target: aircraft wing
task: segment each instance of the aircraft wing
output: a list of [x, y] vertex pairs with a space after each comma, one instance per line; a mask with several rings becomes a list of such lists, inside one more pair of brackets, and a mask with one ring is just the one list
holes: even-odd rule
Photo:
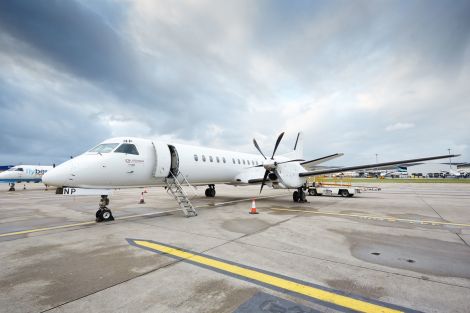
[[413, 163], [426, 161], [440, 159], [455, 157], [461, 156], [459, 155], [442, 155], [440, 156], [428, 157], [424, 158], [396, 161], [381, 163], [372, 164], [356, 166], [349, 167], [345, 167], [333, 169], [328, 169], [312, 171], [307, 172], [299, 173], [299, 177], [303, 177], [321, 175], [328, 174], [345, 172], [346, 171], [352, 171], [366, 169], [386, 167], [387, 166], [406, 163]]
[[340, 157], [344, 155], [343, 153], [338, 153], [334, 154], [311, 160], [302, 162], [300, 163], [305, 169], [310, 170], [314, 170], [316, 165], [320, 164], [333, 159]]

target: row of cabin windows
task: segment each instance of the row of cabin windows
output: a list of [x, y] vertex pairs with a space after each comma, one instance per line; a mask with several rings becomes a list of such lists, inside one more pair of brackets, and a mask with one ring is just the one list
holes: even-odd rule
[[[256, 165], [260, 164], [257, 162], [259, 161], [249, 160], [241, 159], [243, 160], [232, 158], [232, 163], [234, 164], [253, 165], [253, 166]], [[220, 162], [221, 159], [223, 163], [226, 163], [227, 162], [225, 157], [220, 158], [217, 156], [216, 155], [215, 159], [217, 163], [221, 163]], [[196, 154], [194, 154], [194, 160], [197, 161], [199, 160], [199, 156]], [[207, 160], [205, 155], [202, 155], [201, 158], [203, 162], [207, 162], [205, 161]], [[210, 162], [214, 162], [214, 158], [211, 156], [209, 156], [209, 160]]]

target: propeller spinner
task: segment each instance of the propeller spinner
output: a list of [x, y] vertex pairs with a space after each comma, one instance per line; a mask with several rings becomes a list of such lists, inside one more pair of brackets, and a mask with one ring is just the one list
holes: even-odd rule
[[263, 166], [266, 170], [263, 178], [260, 190], [260, 195], [262, 191], [269, 174], [276, 169], [278, 163], [274, 161], [274, 157], [278, 147], [284, 135], [283, 131], [278, 137], [271, 157], [269, 161], [263, 153], [255, 139], [253, 139], [253, 142], [256, 148], [264, 158], [266, 160], [263, 164]]

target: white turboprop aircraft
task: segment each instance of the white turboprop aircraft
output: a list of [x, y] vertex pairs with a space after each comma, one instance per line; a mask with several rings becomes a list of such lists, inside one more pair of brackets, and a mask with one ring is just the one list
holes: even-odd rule
[[52, 169], [53, 166], [26, 165], [18, 165], [11, 168], [6, 171], [0, 173], [0, 182], [5, 183], [9, 183], [10, 187], [9, 191], [15, 191], [15, 184], [23, 182], [41, 182], [43, 174]]
[[293, 193], [293, 201], [304, 202], [307, 177], [312, 176], [385, 166], [395, 164], [419, 162], [450, 157], [448, 155], [359, 166], [316, 170], [311, 166], [342, 155], [336, 154], [322, 158], [308, 161], [303, 160], [303, 142], [299, 132], [293, 151], [276, 157], [275, 154], [284, 133], [280, 133], [270, 158], [265, 156], [254, 139], [254, 144], [260, 155], [179, 144], [174, 144], [138, 138], [121, 137], [106, 140], [90, 150], [54, 168], [43, 176], [43, 182], [48, 185], [67, 188], [58, 188], [59, 193], [80, 195], [85, 194], [101, 195], [100, 207], [96, 213], [97, 221], [114, 220], [111, 212], [106, 206], [109, 202], [108, 196], [112, 189], [153, 186], [164, 186], [171, 192], [186, 215], [197, 215], [181, 186], [182, 184], [193, 185], [208, 185], [204, 195], [208, 197], [215, 197], [215, 184], [245, 185], [261, 184], [260, 194], [264, 185], [285, 189], [296, 189]]

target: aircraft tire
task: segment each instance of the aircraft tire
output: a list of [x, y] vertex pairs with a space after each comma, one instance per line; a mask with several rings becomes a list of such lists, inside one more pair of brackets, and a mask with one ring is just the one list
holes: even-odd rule
[[299, 202], [299, 195], [298, 191], [294, 191], [293, 194], [293, 201], [295, 202]]
[[216, 190], [214, 189], [210, 189], [210, 197], [215, 197], [216, 193]]
[[210, 188], [207, 188], [205, 191], [205, 195], [206, 197], [210, 197], [210, 190], [211, 192]]
[[110, 210], [106, 208], [107, 209], [103, 209], [101, 215], [101, 220], [105, 222], [114, 220], [114, 218], [112, 214], [111, 210]]
[[95, 215], [96, 217], [96, 222], [101, 222], [103, 221], [103, 217], [102, 216], [103, 210], [99, 209], [98, 209]]

